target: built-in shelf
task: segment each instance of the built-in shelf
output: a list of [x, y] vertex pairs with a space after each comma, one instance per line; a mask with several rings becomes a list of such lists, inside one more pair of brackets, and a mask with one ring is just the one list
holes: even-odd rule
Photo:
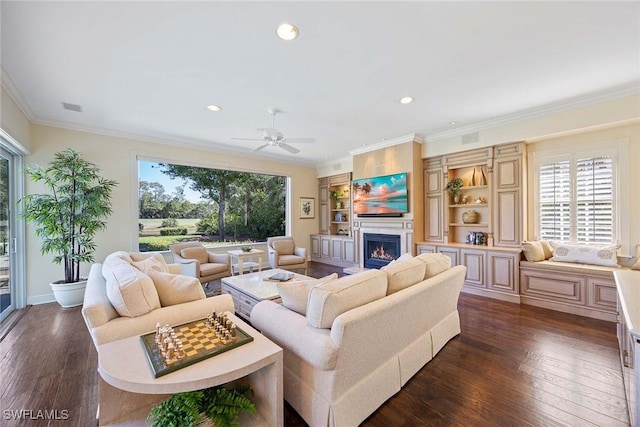
[[458, 223], [450, 223], [449, 226], [454, 227], [488, 227], [488, 224], [486, 223], [476, 223], [472, 224]]
[[489, 205], [486, 203], [470, 203], [466, 204], [453, 204], [449, 205], [449, 207], [456, 208], [463, 208], [482, 207], [486, 207]]

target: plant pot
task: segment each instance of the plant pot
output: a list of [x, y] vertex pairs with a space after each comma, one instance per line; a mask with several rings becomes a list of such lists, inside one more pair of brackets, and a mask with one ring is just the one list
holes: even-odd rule
[[462, 219], [463, 223], [468, 224], [474, 224], [478, 222], [478, 214], [476, 211], [470, 210], [465, 212], [462, 215]]
[[54, 296], [60, 306], [66, 308], [78, 306], [83, 304], [84, 296], [87, 280], [82, 280], [78, 282], [68, 283], [63, 283], [63, 281], [58, 281], [50, 283]]

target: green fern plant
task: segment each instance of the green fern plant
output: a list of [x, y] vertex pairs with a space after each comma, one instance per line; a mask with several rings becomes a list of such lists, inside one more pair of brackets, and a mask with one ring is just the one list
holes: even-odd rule
[[193, 426], [200, 421], [200, 416], [203, 412], [218, 427], [239, 427], [238, 416], [243, 412], [256, 413], [255, 406], [245, 395], [251, 390], [251, 386], [240, 386], [232, 391], [220, 386], [197, 391], [178, 393], [153, 407], [148, 416], [147, 421], [154, 419], [152, 427], [178, 427]]

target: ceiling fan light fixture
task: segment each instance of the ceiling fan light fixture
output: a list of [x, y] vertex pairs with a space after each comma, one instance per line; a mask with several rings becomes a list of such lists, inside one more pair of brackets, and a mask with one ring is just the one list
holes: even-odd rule
[[217, 105], [208, 105], [206, 108], [211, 111], [218, 112], [222, 110], [222, 107], [221, 107]]
[[414, 101], [414, 98], [410, 96], [407, 96], [403, 97], [398, 101], [402, 104], [408, 104]]
[[286, 41], [290, 41], [296, 39], [299, 34], [298, 28], [294, 25], [287, 23], [282, 23], [277, 27], [276, 32], [277, 36], [281, 39]]

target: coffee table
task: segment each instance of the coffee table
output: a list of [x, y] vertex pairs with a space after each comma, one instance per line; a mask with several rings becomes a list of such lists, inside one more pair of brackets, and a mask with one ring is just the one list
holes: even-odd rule
[[[225, 278], [221, 279], [221, 292], [226, 293], [231, 295], [234, 301], [235, 310], [237, 315], [249, 321], [251, 311], [258, 302], [265, 300], [271, 300], [280, 304], [281, 299], [276, 286], [278, 282], [263, 280], [277, 273], [293, 273], [282, 269], [271, 269], [258, 272]], [[292, 280], [313, 280], [313, 278], [299, 274], [293, 272], [294, 276]]]
[[240, 425], [245, 426], [271, 426], [278, 427], [283, 425], [283, 350], [233, 314], [227, 313], [230, 320], [254, 338], [254, 341], [158, 378], [154, 377], [139, 336], [135, 336], [100, 345], [98, 349], [98, 371], [100, 375], [99, 394], [99, 425], [124, 426], [146, 426], [150, 424], [144, 420], [152, 407], [174, 393], [197, 390], [229, 383], [250, 384], [254, 390], [251, 400], [256, 404], [257, 416], [243, 414], [240, 418]]

